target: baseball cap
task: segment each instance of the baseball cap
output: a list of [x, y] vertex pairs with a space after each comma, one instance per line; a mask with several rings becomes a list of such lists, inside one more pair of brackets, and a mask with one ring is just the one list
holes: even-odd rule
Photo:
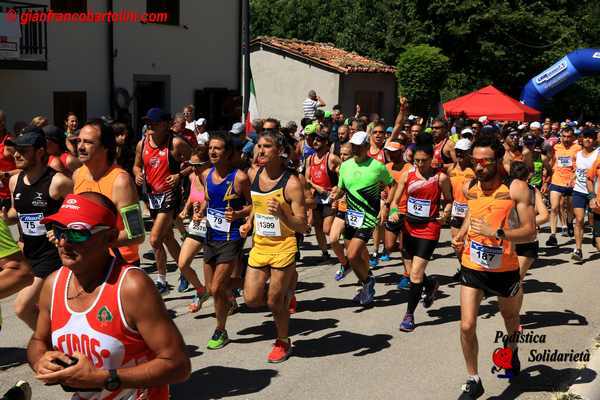
[[481, 116], [478, 120], [478, 122], [482, 123], [484, 126], [488, 121], [488, 117], [486, 116]]
[[324, 118], [332, 118], [332, 112], [330, 111], [325, 111], [324, 114]]
[[316, 133], [316, 137], [323, 139], [329, 140], [329, 134], [321, 131]]
[[531, 129], [540, 129], [541, 127], [541, 126], [540, 122], [536, 121], [535, 121], [533, 122], [529, 125], [530, 130]]
[[390, 141], [385, 145], [384, 149], [390, 151], [395, 152], [393, 151], [403, 150], [404, 148], [404, 147], [401, 143], [394, 141]]
[[230, 129], [229, 133], [236, 135], [242, 134], [244, 130], [244, 126], [241, 122], [237, 122], [233, 124], [231, 129]]
[[468, 128], [463, 128], [461, 132], [461, 136], [465, 137], [466, 136], [472, 136], [473, 134], [473, 133], [472, 129]]
[[315, 134], [317, 130], [317, 128], [315, 124], [308, 124], [304, 129], [304, 134], [306, 135]]
[[470, 150], [471, 146], [471, 144], [470, 140], [464, 138], [459, 140], [458, 140], [455, 145], [455, 149], [458, 150], [466, 151]]
[[69, 194], [65, 198], [60, 208], [57, 213], [47, 216], [41, 220], [41, 224], [57, 223], [72, 229], [90, 229], [99, 225], [111, 227], [116, 227], [116, 216], [111, 210], [100, 204], [81, 195]]
[[533, 134], [530, 133], [526, 135], [525, 136], [523, 139], [523, 143], [527, 145], [533, 145], [535, 144], [537, 140], [537, 136]]
[[591, 128], [586, 128], [582, 130], [581, 129], [580, 135], [584, 137], [592, 138], [596, 138], [597, 134], [597, 132], [595, 129]]
[[201, 126], [206, 125], [207, 121], [205, 118], [198, 118], [196, 121], [196, 125]]
[[157, 107], [156, 107], [149, 109], [146, 115], [143, 119], [147, 122], [151, 122], [156, 123], [164, 121], [168, 121], [172, 120], [170, 114]]
[[363, 131], [356, 131], [352, 136], [349, 141], [352, 144], [361, 146], [368, 142], [368, 136], [367, 132]]
[[41, 128], [34, 126], [27, 126], [20, 135], [13, 139], [7, 139], [5, 143], [9, 146], [19, 147], [22, 146], [32, 146], [35, 148], [45, 148], [47, 144], [46, 139], [44, 132]]
[[390, 126], [386, 128], [386, 132], [388, 133], [392, 133], [393, 131], [393, 127]]
[[48, 125], [42, 128], [42, 129], [45, 135], [46, 140], [53, 140], [51, 141], [61, 144], [59, 143], [64, 143], [64, 142], [66, 138], [65, 132], [60, 128], [54, 125]]

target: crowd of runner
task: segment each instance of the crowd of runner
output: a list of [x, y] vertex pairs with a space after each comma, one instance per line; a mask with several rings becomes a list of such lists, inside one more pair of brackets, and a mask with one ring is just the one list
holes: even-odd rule
[[[592, 228], [593, 245], [600, 251], [600, 203], [597, 199], [600, 174], [599, 131], [594, 123], [568, 120], [524, 123], [466, 119], [426, 121], [409, 113], [409, 103], [401, 96], [398, 115], [390, 127], [375, 114], [345, 116], [339, 106], [324, 112], [325, 102], [312, 91], [302, 105], [303, 120], [284, 124], [273, 118], [253, 121], [251, 130], [236, 122], [229, 132], [208, 133], [206, 119], [193, 120], [193, 105], [174, 116], [158, 108], [148, 110], [139, 142], [128, 125], [102, 118], [80, 123], [72, 112], [66, 116], [64, 127], [53, 126], [42, 116], [8, 130], [4, 113], [0, 111], [0, 259], [0, 299], [17, 293], [14, 305], [17, 316], [34, 332], [28, 347], [28, 359], [37, 379], [89, 397], [93, 391], [101, 398], [133, 398], [168, 399], [168, 385], [187, 379], [191, 371], [183, 340], [160, 297], [169, 293], [175, 282], [167, 282], [167, 253], [176, 261], [180, 271], [177, 291], [195, 293], [188, 310], [195, 314], [211, 296], [214, 301], [215, 329], [206, 346], [214, 351], [228, 345], [227, 320], [242, 300], [249, 307], [268, 307], [274, 319], [276, 340], [266, 359], [274, 363], [286, 361], [293, 349], [289, 334], [290, 315], [296, 312], [297, 261], [301, 259], [303, 238], [314, 229], [323, 264], [337, 263], [331, 278], [340, 282], [353, 272], [358, 282], [354, 301], [360, 307], [372, 306], [377, 284], [372, 271], [394, 253], [401, 252], [404, 271], [396, 287], [409, 292], [406, 310], [398, 328], [411, 333], [418, 325], [418, 305], [429, 309], [436, 299], [439, 283], [425, 271], [439, 243], [441, 229], [449, 227], [456, 256], [461, 308], [460, 340], [468, 374], [459, 399], [476, 399], [485, 392], [478, 372], [477, 314], [485, 296], [497, 296], [508, 339], [519, 336], [524, 275], [538, 257], [540, 225], [551, 222], [547, 247], [559, 246], [559, 222], [562, 236], [575, 238], [572, 260], [582, 263], [593, 248], [583, 248], [586, 225]], [[504, 343], [512, 349], [512, 376], [520, 372], [517, 341]], [[140, 269], [140, 255], [155, 259], [156, 276]], [[204, 258], [202, 280], [191, 262], [201, 250]], [[139, 250], [147, 236], [153, 253], [142, 255]], [[17, 224], [19, 236], [15, 242], [7, 225]], [[27, 393], [27, 385], [20, 382], [11, 392]]]

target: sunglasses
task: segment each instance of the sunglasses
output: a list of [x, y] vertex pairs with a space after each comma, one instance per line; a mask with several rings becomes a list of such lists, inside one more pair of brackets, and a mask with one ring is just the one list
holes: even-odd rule
[[456, 151], [456, 156], [459, 157], [467, 157], [469, 153], [464, 151], [460, 151], [456, 150], [455, 153]]
[[484, 158], [472, 158], [472, 161], [476, 164], [480, 166], [485, 167], [490, 166], [496, 163], [496, 159]]
[[371, 132], [374, 134], [382, 134], [386, 132], [382, 130], [381, 130], [375, 130]]
[[57, 240], [61, 241], [60, 240], [64, 238], [67, 242], [75, 244], [80, 244], [84, 243], [90, 239], [94, 234], [102, 231], [110, 229], [108, 226], [96, 226], [89, 230], [87, 229], [76, 229], [68, 228], [58, 225], [54, 225], [53, 228], [54, 234]]

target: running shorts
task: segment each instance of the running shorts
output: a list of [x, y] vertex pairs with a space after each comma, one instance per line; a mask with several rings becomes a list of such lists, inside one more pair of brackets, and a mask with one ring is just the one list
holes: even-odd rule
[[402, 231], [404, 227], [404, 215], [400, 214], [397, 222], [393, 222], [389, 220], [385, 222], [384, 226], [386, 230], [391, 232], [395, 234], [400, 234]]
[[321, 204], [317, 203], [315, 210], [316, 211], [320, 214], [322, 218], [324, 218], [332, 216], [336, 214], [336, 210], [331, 207], [331, 204]]
[[434, 240], [419, 238], [410, 235], [409, 233], [405, 233], [403, 240], [403, 255], [404, 259], [411, 259], [415, 256], [425, 259], [429, 261], [432, 256], [434, 251], [438, 244], [438, 240]]
[[0, 258], [4, 258], [14, 254], [20, 252], [21, 250], [13, 238], [9, 229], [4, 220], [0, 219]]
[[450, 221], [450, 226], [453, 228], [460, 229], [462, 226], [464, 219], [463, 217], [452, 217]]
[[573, 191], [572, 196], [573, 206], [574, 210], [576, 208], [587, 209], [588, 205], [588, 201], [587, 196], [586, 194], [575, 191]]
[[29, 258], [28, 260], [31, 265], [33, 276], [44, 279], [53, 272], [59, 269], [62, 265], [62, 261], [59, 256], [57, 251], [52, 251], [41, 257], [33, 259]]
[[480, 271], [461, 266], [460, 280], [462, 285], [478, 289], [483, 291], [486, 297], [494, 296], [505, 297], [513, 297], [518, 293], [520, 286], [520, 278], [519, 269], [503, 272], [498, 272]]
[[173, 212], [174, 214], [178, 212], [180, 205], [180, 196], [179, 189], [174, 189], [166, 192], [160, 193], [148, 193], [149, 204], [150, 214], [152, 219], [155, 219], [159, 213], [168, 213]]
[[535, 260], [538, 258], [539, 248], [539, 241], [534, 241], [534, 242], [518, 244], [515, 245], [515, 249], [518, 256], [524, 257], [531, 258]]
[[347, 223], [343, 232], [343, 238], [346, 240], [350, 240], [354, 238], [360, 239], [366, 243], [370, 240], [373, 234], [373, 229], [359, 229], [349, 226]]
[[296, 257], [296, 252], [286, 252], [273, 254], [269, 254], [258, 252], [254, 246], [249, 253], [248, 262], [248, 266], [255, 268], [272, 267], [270, 268], [282, 269], [294, 264]]
[[243, 239], [239, 239], [237, 240], [227, 241], [211, 240], [207, 240], [204, 247], [204, 259], [205, 263], [216, 265], [222, 263], [230, 262], [239, 258], [243, 248]]
[[561, 186], [553, 184], [549, 184], [549, 190], [552, 191], [558, 192], [565, 196], [571, 196], [573, 192], [573, 188], [571, 187]]
[[336, 218], [339, 218], [345, 221], [346, 221], [346, 212], [341, 211], [337, 211], [336, 216]]

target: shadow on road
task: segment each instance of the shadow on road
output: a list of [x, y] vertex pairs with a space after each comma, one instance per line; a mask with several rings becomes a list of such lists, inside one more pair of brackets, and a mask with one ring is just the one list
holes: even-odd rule
[[296, 287], [295, 294], [297, 295], [298, 294], [321, 289], [325, 286], [324, 283], [320, 282], [306, 282], [298, 281]]
[[[339, 320], [330, 318], [316, 319], [291, 318], [289, 329], [289, 336], [293, 337], [297, 335], [306, 336], [323, 330], [337, 328], [338, 326]], [[276, 331], [274, 323], [272, 320], [268, 320], [259, 325], [254, 326], [243, 329], [237, 332], [237, 334], [242, 336], [249, 335], [255, 335], [252, 337], [231, 340], [235, 343], [251, 343], [269, 340], [274, 340]]]
[[183, 400], [192, 399], [211, 399], [235, 396], [240, 396], [258, 392], [270, 385], [271, 381], [279, 373], [275, 370], [269, 369], [253, 370], [216, 366], [210, 366], [193, 372], [189, 380], [184, 383], [171, 386], [171, 398]]
[[315, 312], [328, 311], [332, 311], [344, 308], [355, 308], [359, 306], [351, 299], [344, 299], [328, 297], [321, 297], [316, 299], [310, 300], [303, 300], [297, 302], [297, 312], [302, 312], [306, 311]]
[[526, 279], [523, 283], [523, 290], [525, 294], [532, 293], [544, 292], [553, 293], [562, 293], [563, 289], [554, 282], [545, 282], [534, 279]]
[[186, 345], [186, 353], [190, 358], [194, 358], [203, 355], [201, 354], [205, 354], [201, 351], [200, 351], [198, 346], [194, 345], [188, 345], [190, 344]]
[[588, 325], [587, 318], [570, 310], [564, 310], [564, 312], [558, 311], [528, 311], [524, 314], [522, 314], [520, 319], [522, 327], [530, 330], [556, 326], [581, 326]]
[[509, 400], [516, 399], [525, 393], [532, 392], [555, 392], [567, 390], [574, 380], [577, 383], [585, 383], [593, 381], [596, 377], [596, 372], [588, 368], [580, 369], [573, 368], [555, 369], [546, 365], [534, 365], [521, 371], [520, 375], [512, 381], [500, 395], [486, 398], [489, 400]]
[[0, 371], [6, 370], [12, 368], [17, 367], [26, 363], [27, 363], [27, 356], [26, 349], [22, 348], [6, 347], [8, 348], [0, 348]]
[[[438, 325], [447, 323], [460, 321], [460, 306], [446, 306], [438, 309], [428, 310], [427, 313], [431, 318], [438, 318], [432, 321], [427, 321], [415, 324], [418, 326], [427, 326]], [[496, 304], [481, 304], [478, 315], [483, 319], [487, 319], [492, 317], [499, 312]]]
[[315, 339], [300, 340], [294, 341], [294, 347], [292, 355], [295, 357], [307, 358], [331, 356], [340, 354], [351, 353], [355, 356], [362, 356], [375, 353], [391, 346], [389, 342], [393, 337], [390, 335], [378, 334], [370, 336], [346, 331], [336, 331]]

